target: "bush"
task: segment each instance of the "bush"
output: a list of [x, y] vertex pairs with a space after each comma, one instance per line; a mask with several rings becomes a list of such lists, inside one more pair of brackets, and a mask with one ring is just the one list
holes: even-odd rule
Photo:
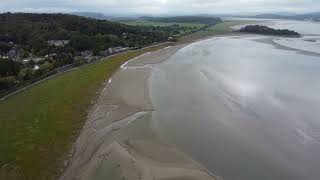
[[14, 61], [13, 61], [9, 59], [0, 59], [0, 76], [4, 77], [7, 76], [11, 76], [18, 75], [19, 72], [21, 67], [21, 63]]
[[12, 47], [8, 44], [4, 42], [1, 42], [0, 40], [0, 54], [5, 54], [9, 52]]
[[28, 80], [32, 79], [33, 75], [33, 69], [31, 68], [25, 68], [21, 69], [18, 75], [18, 79], [22, 81]]
[[10, 89], [12, 87], [16, 84], [17, 84], [17, 82], [14, 76], [6, 76], [8, 77], [4, 77], [0, 78], [0, 90], [6, 89]]
[[76, 59], [75, 57], [74, 64], [75, 66], [79, 66], [86, 63], [87, 61], [82, 57], [77, 57]]
[[45, 63], [39, 66], [39, 69], [41, 73], [45, 73], [50, 71], [54, 69], [54, 68], [53, 64], [49, 63], [50, 62], [45, 62]]

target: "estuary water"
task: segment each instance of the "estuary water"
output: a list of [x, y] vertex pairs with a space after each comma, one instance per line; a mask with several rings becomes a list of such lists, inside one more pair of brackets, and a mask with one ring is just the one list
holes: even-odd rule
[[[153, 118], [155, 130], [166, 140], [172, 142], [214, 174], [226, 180], [320, 180], [320, 55], [316, 53], [320, 47], [314, 44], [313, 48], [303, 49], [299, 42], [316, 44], [319, 32], [310, 32], [306, 31], [303, 38], [292, 39], [254, 35], [229, 36], [209, 39], [192, 44], [182, 49], [165, 62], [152, 66], [152, 74], [149, 79], [151, 100], [154, 108]], [[295, 28], [295, 22], [280, 21], [282, 22], [269, 22], [279, 26], [283, 24]], [[296, 45], [292, 43], [283, 43], [289, 40], [295, 41]], [[314, 23], [311, 25], [319, 28], [318, 24]], [[307, 42], [302, 39], [309, 38]]]

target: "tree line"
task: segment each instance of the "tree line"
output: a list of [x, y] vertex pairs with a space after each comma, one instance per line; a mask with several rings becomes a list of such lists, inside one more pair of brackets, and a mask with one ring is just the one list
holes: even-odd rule
[[12, 42], [21, 46], [28, 51], [32, 51], [38, 54], [45, 54], [50, 48], [46, 42], [49, 40], [70, 40], [69, 48], [77, 51], [99, 49], [104, 49], [115, 46], [141, 46], [156, 42], [165, 41], [168, 37], [168, 33], [165, 29], [161, 29], [149, 27], [135, 27], [109, 21], [93, 19], [72, 15], [64, 14], [43, 14], [21, 13], [6, 13], [0, 15], [0, 36], [1, 48], [5, 53], [10, 47], [10, 45], [4, 43]]
[[214, 25], [218, 23], [221, 23], [222, 21], [220, 18], [207, 16], [177, 16], [173, 17], [142, 17], [141, 19], [149, 21], [167, 23], [193, 23], [204, 24], [210, 26]]
[[274, 29], [266, 26], [256, 25], [249, 25], [244, 27], [239, 30], [240, 32], [253, 33], [258, 34], [271, 35], [288, 36], [297, 36], [297, 37], [301, 36], [300, 34], [294, 31], [286, 29]]
[[[25, 13], [5, 13], [0, 15], [0, 91], [5, 90], [46, 73], [51, 70], [70, 64], [75, 64], [80, 63], [74, 58], [80, 55], [84, 51], [90, 51], [95, 55], [99, 55], [99, 53], [113, 47], [132, 47], [139, 48], [157, 42], [164, 42], [178, 34], [181, 28], [176, 26], [166, 27], [142, 26], [131, 26], [111, 21], [95, 19], [66, 14], [47, 14]], [[62, 46], [56, 46], [47, 42], [52, 41], [63, 41], [69, 42]], [[8, 58], [8, 53], [19, 54], [19, 59], [14, 59]], [[34, 57], [42, 57], [42, 61], [27, 60], [28, 62], [20, 61], [24, 59], [36, 58]]]

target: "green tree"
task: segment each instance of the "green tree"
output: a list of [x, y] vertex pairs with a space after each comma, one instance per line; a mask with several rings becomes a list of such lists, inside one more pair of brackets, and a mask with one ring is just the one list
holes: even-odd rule
[[50, 71], [54, 68], [53, 64], [49, 63], [50, 62], [46, 62], [38, 67], [40, 68], [39, 69], [41, 73], [45, 73]]
[[5, 54], [11, 50], [9, 49], [13, 48], [8, 44], [4, 42], [1, 42], [0, 40], [0, 54], [4, 55]]
[[86, 63], [86, 60], [82, 57], [77, 57], [76, 59], [75, 57], [74, 64], [75, 66], [79, 66]]
[[5, 76], [12, 76], [12, 75], [14, 76], [18, 75], [19, 71], [20, 71], [21, 63], [14, 61], [13, 61], [9, 59], [0, 59], [0, 76], [4, 77]]
[[12, 87], [16, 84], [16, 81], [15, 76], [6, 76], [8, 77], [4, 77], [0, 78], [0, 90], [6, 89], [10, 89]]
[[32, 79], [33, 75], [33, 69], [31, 68], [25, 68], [21, 69], [18, 75], [18, 79], [21, 81], [24, 81]]
[[72, 36], [70, 42], [71, 47], [72, 47], [78, 51], [83, 51], [88, 50], [93, 48], [93, 43], [90, 38], [90, 37], [86, 35], [76, 34]]

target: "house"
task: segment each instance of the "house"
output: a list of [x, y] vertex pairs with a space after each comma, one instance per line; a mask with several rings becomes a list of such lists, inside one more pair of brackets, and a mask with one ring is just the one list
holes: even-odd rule
[[35, 65], [33, 69], [35, 71], [39, 70], [40, 69], [38, 65]]
[[127, 51], [128, 50], [133, 49], [129, 47], [124, 47], [118, 46], [120, 47], [116, 47], [110, 48], [108, 50], [110, 55], [111, 54], [115, 54]]
[[48, 41], [48, 44], [52, 46], [61, 47], [63, 47], [69, 43], [69, 40], [52, 40]]
[[32, 59], [36, 62], [39, 62], [44, 60], [44, 58], [40, 57]]
[[24, 64], [28, 63], [31, 59], [29, 58], [27, 59], [23, 59], [21, 62]]
[[89, 50], [85, 50], [87, 51], [83, 51], [79, 54], [81, 54], [81, 56], [86, 57], [92, 56], [93, 54], [93, 52]]
[[15, 47], [9, 51], [6, 55], [8, 58], [12, 59], [17, 61], [21, 59], [20, 52], [18, 49], [18, 48]]
[[101, 51], [100, 50], [99, 55], [104, 57], [109, 55], [109, 53], [110, 55], [109, 50], [103, 50], [105, 51]]
[[85, 50], [87, 51], [83, 51], [79, 54], [81, 54], [81, 58], [82, 56], [87, 62], [88, 63], [92, 62], [97, 60], [99, 58], [97, 56], [93, 56], [93, 52], [89, 50]]
[[53, 54], [47, 54], [43, 57], [46, 59], [54, 59], [56, 57], [56, 53], [51, 53]]
[[9, 57], [7, 56], [1, 56], [0, 54], [0, 59], [9, 59]]

